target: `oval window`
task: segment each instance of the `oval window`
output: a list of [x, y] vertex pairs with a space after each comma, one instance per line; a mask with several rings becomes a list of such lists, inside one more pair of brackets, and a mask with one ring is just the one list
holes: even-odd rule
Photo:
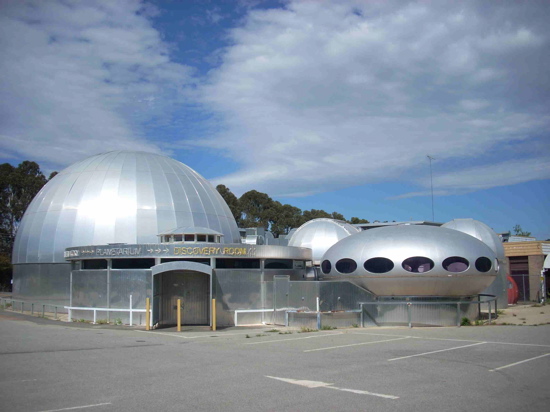
[[445, 259], [442, 264], [443, 268], [448, 271], [454, 273], [458, 273], [463, 272], [467, 270], [469, 266], [469, 261], [462, 257], [457, 256], [453, 256]]
[[382, 257], [376, 257], [367, 260], [364, 264], [364, 268], [368, 271], [372, 273], [385, 273], [391, 271], [394, 267], [394, 263], [390, 259]]
[[490, 259], [486, 257], [481, 257], [476, 260], [475, 265], [476, 269], [480, 272], [484, 272], [483, 273], [487, 272], [491, 269], [492, 265], [492, 263]]
[[357, 268], [357, 265], [355, 261], [351, 259], [346, 258], [338, 261], [335, 266], [337, 271], [341, 273], [345, 273], [345, 274], [354, 272]]
[[321, 269], [323, 273], [327, 274], [330, 273], [331, 269], [331, 265], [330, 261], [326, 260], [324, 260], [321, 265]]
[[434, 267], [434, 263], [431, 259], [424, 257], [420, 257], [411, 257], [403, 261], [402, 266], [406, 271], [416, 273], [425, 273], [429, 271]]

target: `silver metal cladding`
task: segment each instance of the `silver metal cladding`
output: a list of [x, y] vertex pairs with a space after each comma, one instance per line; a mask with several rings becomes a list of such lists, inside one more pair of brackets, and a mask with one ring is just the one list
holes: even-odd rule
[[497, 275], [496, 254], [489, 246], [477, 239], [458, 231], [439, 227], [410, 225], [402, 225], [372, 229], [343, 239], [329, 249], [322, 258], [320, 280], [347, 280], [380, 296], [404, 296], [408, 295], [427, 296], [464, 296], [477, 294], [493, 282]]
[[289, 241], [288, 246], [303, 247], [312, 249], [313, 261], [314, 265], [319, 265], [322, 257], [329, 248], [343, 238], [359, 233], [361, 230], [345, 222], [333, 219], [319, 218], [307, 222], [298, 228], [293, 234]]
[[499, 265], [499, 270], [498, 275], [493, 283], [488, 286], [482, 293], [489, 294], [497, 296], [499, 309], [507, 307], [508, 303], [507, 261], [506, 261], [504, 248], [500, 239], [496, 233], [487, 225], [479, 221], [469, 218], [464, 219], [454, 219], [442, 225], [442, 227], [459, 231], [472, 236], [480, 240], [489, 246], [496, 254]]
[[205, 227], [223, 234], [222, 243], [239, 243], [240, 237], [236, 223], [224, 200], [209, 182], [189, 167], [168, 157], [150, 153], [126, 151], [115, 151], [94, 156], [76, 163], [62, 171], [43, 187], [31, 203], [22, 220], [15, 241], [12, 260], [14, 264], [33, 263], [64, 263], [64, 249], [73, 246], [116, 243], [156, 243], [158, 234], [179, 227]]

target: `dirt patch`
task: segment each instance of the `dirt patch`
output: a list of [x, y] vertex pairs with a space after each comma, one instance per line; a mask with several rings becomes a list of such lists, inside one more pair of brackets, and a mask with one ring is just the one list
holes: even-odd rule
[[510, 306], [502, 311], [498, 318], [494, 323], [497, 324], [520, 325], [533, 325], [550, 324], [550, 305], [545, 305], [532, 304], [528, 305], [518, 305]]

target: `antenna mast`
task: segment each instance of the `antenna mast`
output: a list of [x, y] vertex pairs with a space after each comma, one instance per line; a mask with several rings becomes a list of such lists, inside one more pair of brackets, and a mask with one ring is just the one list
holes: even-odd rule
[[434, 202], [433, 187], [433, 183], [432, 164], [432, 160], [435, 160], [435, 158], [429, 155], [427, 155], [427, 157], [429, 160], [430, 170], [431, 190], [432, 211], [432, 221], [435, 221], [434, 208]]

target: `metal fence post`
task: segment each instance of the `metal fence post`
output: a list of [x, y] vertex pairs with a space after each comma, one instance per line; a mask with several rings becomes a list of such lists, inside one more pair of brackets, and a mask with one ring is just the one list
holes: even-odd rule
[[53, 307], [55, 308], [55, 320], [59, 319], [58, 318], [57, 310], [57, 306]]
[[145, 330], [148, 331], [150, 330], [150, 299], [148, 296], [146, 299], [146, 309], [145, 320], [146, 326]]
[[321, 313], [319, 312], [317, 312], [317, 329], [321, 330]]
[[458, 301], [456, 306], [457, 316], [457, 326], [459, 327], [461, 326], [460, 311], [460, 307]]
[[45, 306], [43, 303], [42, 308], [42, 317], [45, 317]]
[[21, 305], [21, 313], [25, 312], [24, 311], [24, 303], [22, 300]]
[[491, 324], [492, 318], [491, 307], [491, 303], [489, 300], [488, 304], [488, 308], [489, 316], [488, 320], [489, 324]]
[[130, 326], [132, 326], [133, 322], [133, 318], [132, 305], [132, 295], [129, 295], [130, 308], [129, 321]]
[[409, 328], [412, 328], [412, 318], [411, 307], [411, 303], [409, 302], [408, 301], [407, 306], [408, 324]]
[[31, 303], [31, 315], [34, 315], [34, 303]]

